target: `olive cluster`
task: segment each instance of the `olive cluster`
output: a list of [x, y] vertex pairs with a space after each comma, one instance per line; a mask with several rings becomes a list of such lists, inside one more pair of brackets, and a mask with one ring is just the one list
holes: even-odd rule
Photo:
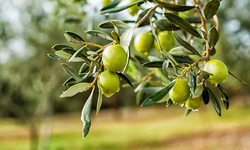
[[[185, 106], [189, 109], [194, 109], [192, 110], [198, 109], [201, 107], [202, 103], [202, 96], [194, 97], [190, 96], [190, 88], [187, 82], [188, 81], [186, 81], [182, 79], [176, 79], [175, 85], [173, 87], [170, 91], [169, 94], [169, 96], [174, 104], [178, 104], [181, 105], [185, 104]], [[204, 67], [204, 71], [210, 73], [210, 77], [207, 79], [213, 84], [218, 84], [222, 83], [226, 81], [228, 77], [228, 70], [226, 66], [222, 61], [213, 59], [208, 61], [207, 61]]]
[[[147, 55], [149, 53], [153, 46], [153, 44], [155, 48], [159, 55], [161, 53], [160, 50], [160, 48], [158, 44], [156, 39], [154, 39], [152, 34], [149, 32], [142, 32], [138, 34], [137, 34], [134, 41], [134, 46], [136, 50], [137, 51], [141, 54], [143, 55]], [[158, 36], [160, 47], [161, 45], [162, 50], [169, 52], [173, 47], [174, 49], [175, 43], [175, 39], [172, 32], [170, 31], [160, 31], [157, 36]]]
[[106, 97], [110, 97], [114, 94], [120, 90], [120, 82], [119, 77], [116, 72], [121, 70], [125, 67], [127, 60], [127, 55], [124, 49], [119, 45], [110, 45], [104, 49], [102, 56], [102, 60], [104, 67], [105, 65], [106, 70], [100, 73], [98, 77], [98, 85], [102, 92]]

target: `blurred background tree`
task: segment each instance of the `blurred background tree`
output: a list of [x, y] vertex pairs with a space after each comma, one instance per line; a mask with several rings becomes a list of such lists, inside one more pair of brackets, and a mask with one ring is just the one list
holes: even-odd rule
[[[218, 16], [220, 18], [221, 36], [219, 41], [220, 43], [218, 46], [219, 48], [217, 56], [222, 58], [226, 63], [231, 71], [241, 79], [249, 83], [250, 80], [249, 75], [249, 71], [248, 66], [249, 68], [250, 49], [249, 45], [250, 37], [250, 27], [249, 25], [250, 21], [246, 17], [250, 16], [250, 12], [247, 8], [250, 6], [250, 2], [247, 0], [240, 1], [238, 0], [230, 0], [228, 1], [223, 1]], [[236, 95], [249, 94], [249, 86], [243, 85], [236, 80], [231, 78], [226, 84], [229, 85], [228, 89], [232, 95]]]
[[[92, 2], [90, 4], [85, 0], [74, 0], [70, 1], [66, 0], [44, 0], [40, 1], [32, 0], [11, 0], [9, 1], [0, 1], [0, 48], [0, 117], [16, 117], [29, 124], [33, 127], [35, 120], [54, 113], [74, 111], [80, 111], [84, 103], [88, 93], [78, 95], [70, 99], [70, 106], [67, 99], [59, 99], [59, 96], [64, 89], [62, 83], [67, 77], [58, 62], [48, 58], [47, 53], [51, 53], [51, 47], [56, 43], [67, 43], [63, 36], [64, 30], [75, 32], [86, 38], [90, 38], [83, 33], [88, 29], [95, 29], [99, 23], [103, 21], [107, 18], [98, 14], [100, 7]], [[217, 54], [213, 57], [220, 57], [234, 74], [248, 83], [250, 83], [250, 65], [249, 61], [250, 53], [250, 20], [248, 19], [250, 15], [250, 1], [246, 0], [228, 0], [221, 2], [222, 6], [220, 7], [218, 19], [220, 20], [221, 34], [217, 48]], [[131, 89], [122, 91], [114, 96], [111, 100], [105, 101], [103, 107], [135, 106], [135, 95]], [[225, 85], [230, 96], [248, 95], [250, 90], [249, 86], [244, 85], [231, 77]], [[128, 96], [127, 99], [121, 99], [125, 92]], [[120, 15], [113, 15], [110, 17], [120, 19]], [[106, 41], [101, 41], [97, 38], [92, 38], [102, 44]], [[130, 15], [123, 12], [125, 17]], [[35, 127], [30, 130], [36, 130]]]

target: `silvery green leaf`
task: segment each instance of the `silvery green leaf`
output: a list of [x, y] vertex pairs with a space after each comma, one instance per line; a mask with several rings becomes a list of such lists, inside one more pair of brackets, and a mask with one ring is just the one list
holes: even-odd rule
[[91, 125], [91, 120], [90, 115], [91, 111], [91, 107], [93, 99], [94, 88], [93, 87], [92, 91], [84, 105], [83, 110], [82, 108], [81, 119], [83, 123], [83, 137], [86, 137], [89, 132]]

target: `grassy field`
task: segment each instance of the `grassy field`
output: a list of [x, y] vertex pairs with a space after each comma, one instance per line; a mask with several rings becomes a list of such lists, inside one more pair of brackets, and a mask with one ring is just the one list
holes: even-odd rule
[[[187, 117], [182, 117], [185, 109], [174, 106], [166, 108], [162, 105], [155, 107], [133, 108], [126, 108], [119, 110], [101, 110], [97, 117], [93, 111], [92, 118], [92, 125], [91, 130], [87, 138], [83, 139], [81, 133], [82, 127], [82, 123], [80, 119], [80, 113], [68, 114], [54, 116], [52, 123], [52, 134], [50, 139], [49, 150], [173, 150], [185, 150], [189, 149], [196, 150], [246, 150], [250, 149], [250, 106], [245, 106], [233, 104], [229, 110], [222, 109], [222, 117], [218, 117], [211, 104], [208, 106], [203, 106], [198, 113], [192, 113]], [[28, 127], [19, 123], [15, 120], [8, 119], [0, 120], [0, 150], [29, 150]], [[41, 131], [44, 126], [40, 125]]]

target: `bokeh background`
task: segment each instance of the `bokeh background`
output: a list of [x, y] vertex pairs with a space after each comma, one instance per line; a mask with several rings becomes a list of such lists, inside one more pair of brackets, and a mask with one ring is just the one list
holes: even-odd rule
[[[132, 150], [195, 149], [209, 150], [216, 149], [237, 149], [246, 150], [250, 148], [250, 126], [249, 85], [245, 85], [232, 77], [223, 85], [228, 92], [231, 101], [229, 110], [222, 109], [222, 117], [217, 116], [212, 105], [204, 106], [196, 113], [192, 113], [187, 117], [183, 117], [184, 109], [176, 106], [168, 108], [160, 104], [142, 108], [135, 103], [135, 94], [132, 88], [124, 88], [112, 97], [104, 100], [102, 108], [98, 116], [95, 115], [95, 110], [93, 105], [92, 124], [90, 132], [86, 139], [82, 139], [82, 123], [80, 119], [81, 110], [89, 93], [83, 93], [71, 98], [59, 99], [61, 92], [66, 89], [62, 84], [67, 77], [62, 68], [60, 61], [50, 59], [46, 54], [53, 53], [52, 46], [59, 43], [68, 44], [63, 35], [65, 31], [73, 31], [88, 40], [92, 40], [104, 45], [105, 41], [85, 35], [84, 30], [97, 29], [98, 24], [108, 19], [134, 19], [125, 11], [109, 17], [98, 14], [101, 8], [99, 1], [73, 0], [9, 0], [0, 2], [0, 150], [7, 150], [27, 149], [36, 150], [124, 150], [128, 149]], [[218, 16], [220, 21], [221, 33], [219, 43], [216, 47], [217, 53], [212, 57], [223, 60], [231, 72], [244, 81], [250, 84], [250, 19], [250, 0], [222, 0]]]

